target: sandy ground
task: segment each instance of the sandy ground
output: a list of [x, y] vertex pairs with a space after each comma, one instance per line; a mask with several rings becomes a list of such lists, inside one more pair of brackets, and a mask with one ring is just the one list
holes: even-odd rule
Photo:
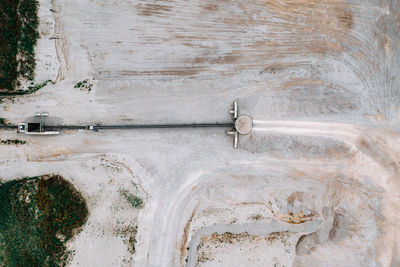
[[217, 265], [224, 266], [263, 266], [267, 265], [278, 266], [291, 266], [296, 253], [295, 249], [296, 243], [301, 234], [299, 233], [296, 234], [288, 232], [271, 233], [266, 236], [252, 236], [247, 233], [237, 234], [215, 234], [210, 237], [203, 238], [198, 250], [199, 257], [196, 266], [213, 266]]
[[[42, 37], [37, 49], [37, 81], [49, 79], [56, 81], [35, 93], [1, 103], [0, 116], [13, 123], [21, 122], [37, 111], [47, 111], [58, 123], [79, 124], [231, 122], [228, 112], [233, 100], [238, 99], [240, 112], [254, 118], [254, 129], [249, 135], [240, 137], [239, 149], [233, 151], [231, 138], [221, 129], [152, 130], [91, 132], [67, 131], [56, 137], [32, 137], [2, 131], [0, 139], [27, 139], [27, 145], [0, 145], [0, 178], [7, 180], [25, 176], [58, 173], [71, 180], [88, 201], [90, 216], [83, 230], [68, 246], [75, 251], [70, 266], [244, 266], [300, 266], [396, 266], [400, 264], [399, 161], [399, 85], [400, 3], [393, 0], [328, 0], [182, 1], [40, 0], [41, 31]], [[143, 197], [144, 208], [133, 209], [121, 195], [123, 189]], [[91, 92], [74, 88], [75, 83], [87, 79], [93, 86]], [[134, 254], [127, 241], [133, 233], [136, 240]], [[235, 238], [220, 239], [230, 231]]]

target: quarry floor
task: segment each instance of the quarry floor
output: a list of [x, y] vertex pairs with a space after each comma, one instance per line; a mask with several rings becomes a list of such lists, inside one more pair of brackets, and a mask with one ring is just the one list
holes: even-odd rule
[[[83, 131], [64, 131], [59, 136], [39, 137], [22, 135], [9, 131], [0, 131], [0, 139], [26, 139], [26, 145], [0, 145], [0, 178], [5, 180], [51, 173], [60, 174], [74, 184], [88, 202], [89, 218], [83, 229], [68, 245], [75, 252], [69, 266], [396, 266], [400, 264], [400, 179], [399, 87], [400, 83], [400, 2], [393, 0], [298, 0], [205, 1], [196, 0], [124, 1], [88, 0], [40, 0], [41, 36], [37, 49], [37, 83], [49, 79], [56, 81], [33, 94], [0, 102], [0, 115], [15, 125], [37, 112], [46, 111], [54, 122], [74, 125], [113, 124], [202, 123], [231, 122], [229, 111], [233, 100], [239, 100], [239, 113], [254, 118], [254, 129], [249, 135], [241, 136], [238, 149], [233, 150], [231, 137], [226, 136], [224, 129], [183, 129]], [[143, 198], [144, 208], [134, 209], [124, 201], [119, 192], [127, 190]], [[130, 251], [121, 232], [137, 226], [135, 252]], [[94, 85], [90, 91], [73, 87], [83, 79]]]

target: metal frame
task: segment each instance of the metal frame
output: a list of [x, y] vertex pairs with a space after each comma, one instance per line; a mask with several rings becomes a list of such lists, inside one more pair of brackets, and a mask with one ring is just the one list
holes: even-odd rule
[[239, 135], [241, 134], [245, 135], [249, 133], [251, 130], [252, 126], [252, 124], [249, 132], [245, 132], [239, 133], [240, 129], [236, 127], [238, 127], [237, 122], [239, 118], [239, 120], [242, 118], [246, 117], [250, 118], [250, 119], [252, 123], [252, 119], [248, 116], [245, 115], [239, 116], [238, 103], [239, 102], [235, 101], [233, 103], [233, 108], [228, 112], [231, 114], [232, 114], [233, 125], [232, 129], [227, 131], [227, 135], [229, 135], [233, 136], [233, 148], [238, 148], [239, 139]]
[[235, 128], [235, 122], [238, 117], [238, 103], [236, 100], [233, 102], [233, 106], [231, 110], [229, 110], [229, 112], [232, 116], [233, 124], [233, 129], [226, 131], [227, 135], [229, 135], [233, 136], [233, 147], [235, 150], [238, 146], [239, 138], [239, 134]]

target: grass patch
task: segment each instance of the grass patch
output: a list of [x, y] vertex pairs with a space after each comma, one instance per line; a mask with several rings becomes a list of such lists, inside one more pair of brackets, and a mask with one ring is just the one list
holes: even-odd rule
[[37, 29], [39, 24], [37, 13], [39, 4], [37, 0], [1, 0], [0, 5], [0, 89], [4, 89], [7, 91], [13, 91], [20, 85], [18, 80], [33, 80], [35, 67], [35, 48], [39, 34]]
[[45, 176], [23, 178], [6, 182], [0, 184], [0, 266], [66, 266], [69, 254], [65, 245], [87, 220], [88, 213], [86, 204], [83, 198], [73, 185], [58, 175], [43, 175]]

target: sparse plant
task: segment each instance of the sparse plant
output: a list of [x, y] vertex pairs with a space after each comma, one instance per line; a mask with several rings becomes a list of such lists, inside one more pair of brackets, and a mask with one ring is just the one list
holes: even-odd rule
[[138, 197], [126, 190], [120, 190], [121, 195], [125, 198], [127, 202], [128, 202], [133, 206], [131, 207], [138, 208], [142, 208], [143, 206], [143, 201], [142, 199]]
[[257, 214], [252, 216], [249, 218], [253, 221], [260, 221], [263, 217], [261, 214]]
[[130, 225], [128, 226], [124, 226], [116, 229], [114, 233], [118, 236], [122, 238], [123, 238], [124, 243], [128, 246], [128, 251], [132, 254], [136, 253], [135, 252], [136, 237], [137, 229], [138, 227], [134, 225]]
[[43, 82], [35, 85], [33, 85], [28, 87], [28, 90], [16, 90], [12, 91], [0, 92], [0, 97], [6, 97], [11, 96], [24, 95], [33, 93], [46, 86], [49, 83], [54, 81], [50, 80], [47, 80]]
[[79, 82], [75, 84], [74, 88], [78, 88], [83, 91], [88, 91], [89, 93], [92, 89], [93, 85], [92, 83], [89, 83], [88, 79], [84, 79], [86, 80], [80, 81]]
[[13, 144], [17, 145], [21, 144], [22, 145], [27, 143], [26, 141], [17, 139], [11, 139], [1, 140], [0, 138], [1, 143], [4, 144], [9, 145]]

